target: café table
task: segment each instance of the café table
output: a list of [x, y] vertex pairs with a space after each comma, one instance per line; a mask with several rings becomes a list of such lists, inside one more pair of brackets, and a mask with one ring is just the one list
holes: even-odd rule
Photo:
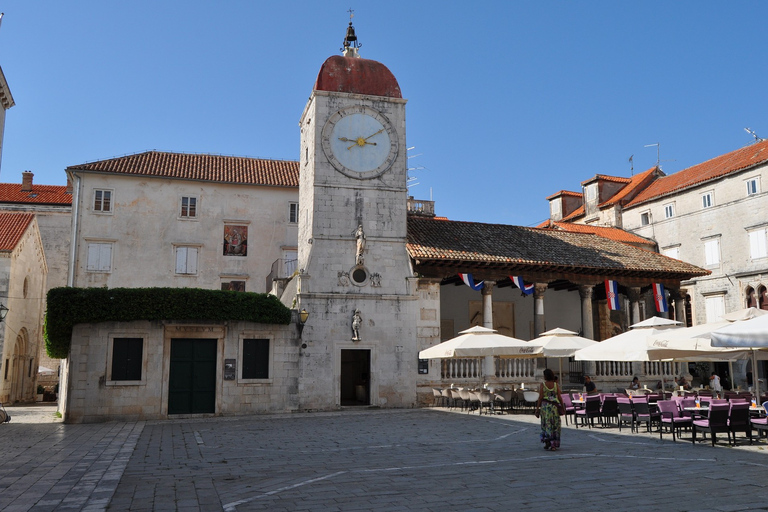
[[701, 406], [699, 407], [685, 407], [681, 410], [688, 412], [691, 412], [693, 417], [699, 417], [699, 418], [708, 416], [709, 408], [708, 406]]

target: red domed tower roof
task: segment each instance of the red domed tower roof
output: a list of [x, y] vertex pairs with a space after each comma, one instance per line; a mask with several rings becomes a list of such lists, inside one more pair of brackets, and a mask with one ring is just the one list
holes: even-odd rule
[[323, 91], [353, 93], [398, 98], [402, 98], [402, 96], [398, 82], [388, 68], [379, 62], [358, 57], [332, 56], [325, 61], [320, 70], [315, 85], [313, 89]]

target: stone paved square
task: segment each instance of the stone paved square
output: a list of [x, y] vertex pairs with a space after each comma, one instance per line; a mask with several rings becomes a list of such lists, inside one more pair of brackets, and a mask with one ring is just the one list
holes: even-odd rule
[[626, 429], [564, 427], [561, 452], [545, 452], [538, 440], [538, 421], [528, 414], [491, 416], [441, 409], [401, 410], [355, 410], [342, 412], [177, 420], [158, 422], [72, 425], [52, 424], [6, 424], [1, 432], [6, 454], [0, 473], [0, 510], [56, 510], [395, 511], [449, 511], [602, 510], [607, 507], [631, 511], [768, 510], [768, 443], [764, 438], [751, 446], [741, 436], [736, 447], [729, 447], [724, 436], [713, 449], [708, 441], [693, 446], [687, 433], [675, 443], [667, 433], [660, 441], [658, 433], [631, 433]]

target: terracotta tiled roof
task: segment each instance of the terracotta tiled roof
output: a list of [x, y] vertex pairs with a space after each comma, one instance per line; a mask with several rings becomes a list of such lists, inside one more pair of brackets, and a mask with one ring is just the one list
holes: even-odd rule
[[520, 272], [556, 273], [620, 279], [624, 277], [644, 279], [681, 280], [709, 274], [707, 270], [651, 251], [631, 246], [614, 240], [591, 234], [505, 225], [437, 220], [410, 216], [408, 220], [407, 250], [415, 262], [417, 270], [425, 276], [444, 277], [459, 272], [491, 272], [501, 275]]
[[34, 213], [4, 212], [0, 211], [0, 251], [5, 252], [11, 251], [16, 247], [25, 231], [34, 218]]
[[768, 140], [764, 140], [714, 158], [657, 180], [634, 198], [626, 207], [632, 207], [650, 200], [691, 187], [761, 164], [768, 162]]
[[562, 190], [558, 192], [547, 197], [546, 199], [549, 200], [559, 196], [563, 196], [582, 197], [582, 193], [580, 192]]
[[603, 181], [610, 181], [620, 183], [629, 183], [632, 178], [619, 177], [607, 175], [598, 174], [591, 178], [582, 182], [582, 185], [593, 182], [598, 180]]
[[624, 243], [639, 244], [646, 246], [650, 248], [654, 248], [656, 244], [652, 241], [621, 229], [614, 227], [594, 226], [586, 224], [578, 224], [566, 222], [551, 222], [551, 221], [537, 227], [556, 229], [573, 232], [594, 234]]
[[599, 208], [607, 207], [631, 199], [636, 195], [642, 192], [645, 187], [654, 180], [657, 175], [664, 175], [656, 166], [634, 176], [629, 180], [628, 184], [615, 194], [599, 205]]
[[150, 151], [142, 153], [67, 167], [67, 171], [80, 171], [183, 179], [227, 183], [236, 183], [282, 187], [299, 187], [299, 163], [295, 161], [272, 160], [219, 155], [174, 153]]
[[66, 193], [66, 186], [44, 185], [39, 185], [33, 184], [31, 192], [21, 192], [22, 184], [0, 183], [0, 203], [48, 204], [51, 205], [71, 205], [73, 195]]

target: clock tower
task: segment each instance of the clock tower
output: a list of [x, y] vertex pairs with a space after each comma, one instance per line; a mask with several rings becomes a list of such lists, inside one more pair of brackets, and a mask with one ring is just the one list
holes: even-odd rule
[[359, 45], [350, 20], [342, 56], [332, 56], [323, 63], [300, 121], [301, 139], [297, 297], [297, 309], [306, 311], [309, 317], [302, 331], [299, 385], [300, 409], [321, 409], [357, 405], [408, 407], [415, 405], [417, 365], [416, 327], [417, 313], [416, 281], [406, 249], [407, 161], [405, 131], [405, 104], [397, 80], [384, 64], [359, 57]]

